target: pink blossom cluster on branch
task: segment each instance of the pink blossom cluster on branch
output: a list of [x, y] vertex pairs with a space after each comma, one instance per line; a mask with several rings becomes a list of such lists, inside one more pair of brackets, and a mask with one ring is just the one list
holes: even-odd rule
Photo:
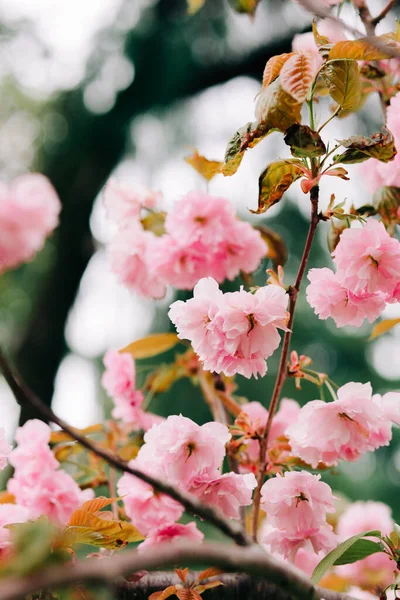
[[398, 302], [400, 298], [400, 242], [388, 234], [383, 224], [370, 218], [363, 228], [350, 228], [343, 231], [338, 244], [332, 255], [336, 268], [336, 273], [327, 268], [311, 269], [308, 276], [311, 283], [307, 289], [307, 300], [321, 319], [333, 318], [338, 328], [349, 324], [360, 328], [365, 318], [370, 322], [375, 321], [388, 303]]
[[242, 271], [250, 273], [256, 270], [267, 251], [267, 247], [260, 234], [248, 223], [241, 221], [236, 217], [233, 205], [226, 198], [214, 197], [199, 191], [192, 191], [179, 200], [165, 218], [165, 229], [161, 236], [144, 228], [140, 216], [142, 207], [154, 209], [157, 198], [153, 192], [139, 194], [133, 190], [110, 182], [105, 189], [105, 200], [109, 215], [117, 227], [117, 233], [109, 245], [110, 267], [123, 284], [142, 295], [157, 298], [164, 297], [166, 286], [170, 285], [178, 289], [192, 289], [201, 278], [209, 276], [221, 283], [226, 279], [232, 280]]
[[46, 239], [58, 224], [58, 218], [61, 207], [60, 201], [53, 186], [45, 176], [36, 173], [22, 175], [10, 183], [0, 182], [0, 274], [9, 269], [14, 268], [32, 259], [37, 252], [42, 248]]

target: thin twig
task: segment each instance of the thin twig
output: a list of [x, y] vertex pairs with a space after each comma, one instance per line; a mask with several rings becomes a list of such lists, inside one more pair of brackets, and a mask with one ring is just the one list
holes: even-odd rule
[[372, 24], [376, 27], [388, 14], [396, 5], [398, 2], [398, 0], [390, 0], [388, 3], [377, 16], [372, 19]]
[[238, 545], [247, 546], [251, 544], [239, 524], [227, 520], [218, 512], [211, 507], [201, 503], [198, 499], [191, 495], [180, 491], [166, 482], [161, 481], [133, 467], [91, 441], [60, 418], [35, 395], [17, 373], [13, 371], [4, 355], [0, 349], [0, 368], [19, 405], [29, 404], [48, 420], [56, 424], [84, 447], [102, 458], [113, 467], [119, 470], [130, 474], [146, 482], [159, 492], [169, 496], [184, 506], [187, 511], [211, 523], [226, 535], [235, 541]]
[[85, 582], [95, 584], [101, 583], [114, 584], [123, 576], [144, 570], [154, 570], [176, 565], [186, 565], [211, 564], [226, 571], [241, 572], [260, 578], [266, 579], [298, 600], [354, 600], [351, 596], [316, 586], [299, 570], [281, 561], [278, 561], [258, 548], [242, 549], [218, 543], [195, 546], [191, 543], [172, 544], [168, 543], [140, 554], [135, 550], [124, 551], [109, 558], [83, 560], [69, 567], [55, 565], [26, 576], [10, 577], [1, 580], [0, 593], [0, 600], [17, 600], [36, 591], [63, 587]]
[[285, 333], [282, 348], [278, 372], [269, 408], [268, 418], [260, 444], [260, 462], [258, 476], [258, 484], [254, 494], [253, 515], [253, 538], [256, 542], [259, 518], [259, 514], [261, 497], [261, 490], [267, 465], [267, 455], [269, 436], [271, 429], [272, 423], [279, 401], [281, 391], [287, 375], [287, 363], [292, 333], [295, 310], [298, 295], [302, 281], [307, 265], [316, 229], [319, 221], [318, 212], [318, 206], [319, 190], [318, 186], [314, 186], [311, 190], [310, 197], [312, 207], [310, 224], [302, 258], [300, 264], [295, 283], [289, 290], [289, 314], [288, 329]]

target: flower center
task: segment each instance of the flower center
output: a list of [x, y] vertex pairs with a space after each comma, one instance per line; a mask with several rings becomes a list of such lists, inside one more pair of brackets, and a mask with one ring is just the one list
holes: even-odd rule
[[249, 321], [249, 326], [247, 334], [248, 336], [253, 329], [254, 329], [257, 322], [254, 316], [252, 313], [247, 315], [248, 323]]
[[207, 222], [207, 218], [199, 215], [194, 218], [194, 221], [198, 223], [203, 224]]
[[298, 507], [299, 503], [302, 501], [307, 501], [308, 503], [309, 499], [305, 496], [306, 495], [302, 492], [301, 491], [299, 495], [295, 497], [296, 503], [296, 507]]
[[376, 269], [378, 269], [379, 265], [378, 261], [371, 255], [369, 255], [368, 258], [369, 258], [371, 262], [373, 267]]

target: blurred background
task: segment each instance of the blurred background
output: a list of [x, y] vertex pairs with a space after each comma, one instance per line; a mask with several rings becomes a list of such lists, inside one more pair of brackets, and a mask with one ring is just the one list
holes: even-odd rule
[[[0, 0], [0, 169], [2, 178], [10, 178], [27, 170], [44, 172], [54, 184], [63, 203], [60, 227], [33, 262], [0, 277], [0, 342], [36, 393], [74, 426], [83, 427], [109, 416], [110, 406], [100, 384], [103, 354], [110, 347], [120, 348], [150, 332], [171, 330], [166, 309], [175, 296], [171, 290], [162, 302], [136, 297], [117, 283], [108, 266], [105, 247], [112, 233], [105, 217], [100, 192], [111, 174], [121, 181], [161, 190], [166, 208], [190, 189], [206, 187], [203, 179], [182, 159], [195, 147], [208, 158], [222, 159], [227, 142], [237, 128], [254, 119], [254, 97], [258, 93], [265, 61], [272, 55], [290, 51], [293, 35], [310, 29], [310, 16], [291, 0], [262, 0], [254, 19], [235, 13], [226, 0], [208, 0], [198, 13], [190, 17], [183, 0]], [[314, 358], [314, 369], [328, 373], [340, 386], [349, 381], [371, 381], [375, 392], [400, 389], [400, 327], [371, 343], [367, 341], [372, 327], [336, 329], [333, 321], [319, 321], [303, 298], [298, 303], [293, 348]], [[288, 282], [294, 277], [306, 236], [309, 205], [296, 183], [281, 203], [262, 216], [251, 215], [247, 208], [257, 206], [258, 176], [269, 161], [289, 155], [281, 134], [275, 133], [247, 154], [237, 174], [229, 179], [219, 175], [209, 184], [209, 193], [231, 198], [241, 216], [276, 229], [284, 238], [290, 251], [285, 271]], [[329, 475], [331, 485], [353, 498], [384, 500], [394, 508], [396, 520], [400, 520], [400, 507], [396, 502], [400, 478], [400, 434], [396, 430], [392, 446], [340, 467], [343, 476]], [[202, 422], [211, 418], [197, 391], [186, 382], [177, 382], [171, 391], [154, 399], [151, 409], [164, 415], [178, 412]], [[347, 137], [356, 131], [372, 133], [382, 125], [378, 99], [370, 99], [359, 115], [335, 121], [325, 129], [324, 140]], [[371, 198], [356, 167], [350, 167], [351, 182], [333, 181], [322, 182], [322, 203], [327, 203], [331, 194], [360, 206]], [[258, 381], [238, 377], [239, 393], [268, 405], [279, 355], [270, 358], [268, 376]], [[11, 439], [17, 423], [35, 415], [27, 410], [21, 415], [5, 383], [0, 379], [0, 420]], [[326, 228], [321, 225], [309, 266], [330, 266]], [[284, 393], [302, 402], [318, 397], [318, 391], [306, 382], [299, 393], [288, 380]], [[353, 25], [358, 25], [354, 13], [345, 5], [341, 15]], [[393, 28], [394, 19], [390, 16], [379, 25], [382, 32]], [[329, 102], [318, 107], [321, 122], [329, 110]], [[400, 306], [391, 306], [385, 316], [400, 316]], [[265, 262], [256, 277], [258, 284], [265, 282]], [[384, 2], [370, 0], [372, 12], [377, 13]], [[159, 361], [173, 360], [173, 352], [160, 356]], [[236, 289], [240, 282], [233, 282], [226, 289]]]

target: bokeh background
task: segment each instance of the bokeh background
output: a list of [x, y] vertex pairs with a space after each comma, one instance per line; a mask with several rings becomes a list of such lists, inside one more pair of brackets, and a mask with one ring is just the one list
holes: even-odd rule
[[[161, 303], [134, 296], [117, 283], [108, 266], [105, 247], [112, 233], [104, 215], [101, 193], [105, 181], [112, 175], [122, 181], [162, 190], [166, 209], [191, 188], [206, 188], [203, 179], [182, 159], [195, 147], [209, 158], [222, 159], [227, 141], [238, 127], [254, 119], [254, 103], [266, 60], [272, 55], [289, 51], [294, 34], [310, 30], [310, 16], [291, 0], [262, 0], [254, 20], [234, 12], [227, 0], [209, 0], [194, 17], [187, 14], [185, 0], [0, 0], [0, 176], [7, 179], [27, 170], [44, 172], [54, 184], [64, 205], [59, 228], [33, 262], [0, 277], [0, 342], [36, 393], [70, 423], [81, 428], [109, 415], [110, 405], [101, 388], [102, 356], [109, 347], [120, 347], [151, 332], [171, 329], [166, 309], [175, 296], [172, 289]], [[293, 348], [314, 358], [314, 368], [328, 373], [340, 385], [350, 381], [371, 381], [376, 392], [400, 389], [400, 327], [373, 342], [367, 342], [372, 327], [336, 329], [333, 321], [319, 322], [302, 295], [297, 307]], [[209, 185], [209, 193], [230, 197], [241, 215], [255, 222], [265, 223], [283, 236], [289, 248], [289, 260], [285, 270], [287, 282], [294, 278], [307, 230], [308, 202], [296, 183], [280, 204], [261, 217], [249, 214], [248, 208], [257, 206], [257, 177], [270, 160], [289, 155], [281, 134], [275, 133], [246, 155], [237, 175], [228, 179], [219, 174]], [[400, 482], [400, 434], [396, 430], [392, 446], [343, 466], [329, 476], [331, 485], [353, 498], [383, 500], [393, 507], [396, 519], [400, 520], [400, 506], [397, 501]], [[198, 391], [185, 382], [177, 382], [171, 391], [154, 399], [151, 409], [164, 415], [178, 412], [202, 422], [210, 417]], [[372, 133], [383, 124], [377, 99], [370, 99], [359, 115], [336, 121], [325, 129], [324, 140], [347, 137], [356, 131]], [[331, 194], [360, 206], [371, 198], [358, 168], [350, 166], [351, 182], [330, 179], [322, 184], [322, 203], [327, 203]], [[270, 360], [268, 376], [259, 381], [238, 378], [240, 393], [268, 405], [278, 361], [277, 355]], [[28, 409], [21, 414], [4, 382], [0, 379], [0, 415], [10, 439], [18, 422], [34, 416]], [[326, 227], [321, 225], [309, 266], [330, 266]], [[318, 391], [306, 382], [299, 393], [288, 380], [284, 393], [303, 402], [317, 397]], [[350, 7], [343, 6], [342, 16], [353, 25], [359, 25]], [[321, 120], [329, 113], [328, 101], [318, 107]], [[265, 280], [266, 261], [255, 278], [261, 285]], [[391, 306], [385, 316], [400, 316], [400, 306]], [[392, 17], [380, 24], [382, 32], [394, 25]], [[377, 12], [384, 2], [370, 0], [372, 12]], [[157, 359], [166, 362], [174, 357], [172, 352]], [[142, 362], [139, 368], [142, 379], [148, 364]], [[234, 290], [239, 281], [226, 287]]]

